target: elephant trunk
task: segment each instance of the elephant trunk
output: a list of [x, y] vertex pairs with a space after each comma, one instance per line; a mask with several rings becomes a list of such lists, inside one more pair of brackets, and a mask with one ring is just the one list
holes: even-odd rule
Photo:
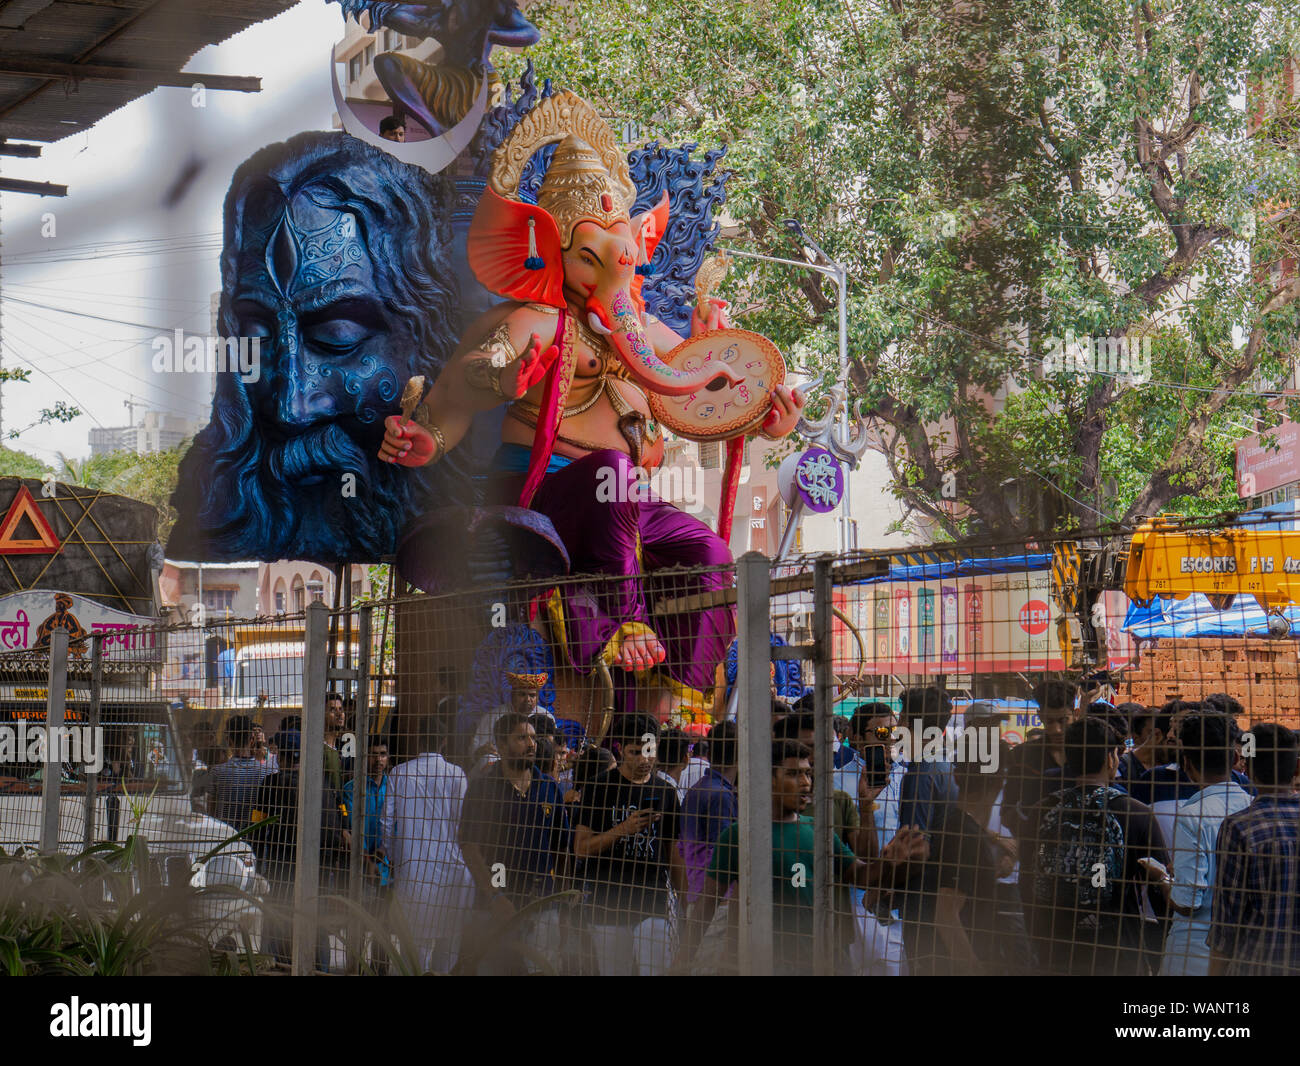
[[717, 363], [707, 364], [696, 371], [684, 372], [673, 369], [657, 356], [641, 325], [630, 296], [620, 287], [605, 301], [599, 293], [593, 293], [587, 300], [588, 321], [592, 328], [607, 336], [636, 383], [648, 391], [669, 396], [689, 395], [711, 386], [715, 388], [738, 384], [740, 380], [729, 367]]

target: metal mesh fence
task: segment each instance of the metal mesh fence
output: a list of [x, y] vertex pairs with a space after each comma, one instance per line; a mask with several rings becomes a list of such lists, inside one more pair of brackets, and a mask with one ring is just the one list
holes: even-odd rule
[[[933, 548], [773, 565], [753, 554], [733, 566], [658, 572], [652, 584], [593, 576], [397, 598], [284, 618], [88, 635], [61, 649], [0, 658], [0, 844], [76, 851], [103, 841], [148, 840], [151, 867], [164, 883], [231, 887], [208, 906], [215, 940], [239, 938], [264, 960], [303, 972], [634, 974], [763, 972], [869, 974], [1174, 974], [1294, 972], [1298, 964], [1296, 726], [1300, 670], [1285, 581], [1300, 553], [1282, 532], [1164, 528], [1125, 538]], [[57, 761], [29, 745], [47, 717], [63, 725]]]

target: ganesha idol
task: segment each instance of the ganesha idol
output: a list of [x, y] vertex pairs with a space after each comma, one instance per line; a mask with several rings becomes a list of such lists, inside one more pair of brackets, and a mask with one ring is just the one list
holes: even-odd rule
[[[506, 409], [488, 495], [495, 504], [532, 509], [550, 520], [568, 555], [571, 572], [618, 578], [563, 589], [550, 605], [570, 666], [585, 675], [600, 661], [645, 682], [656, 672], [681, 699], [700, 700], [735, 633], [732, 610], [723, 606], [663, 619], [650, 617], [649, 604], [661, 592], [683, 595], [725, 587], [733, 578], [725, 569], [657, 576], [665, 567], [724, 567], [733, 560], [726, 541], [702, 522], [648, 493], [597, 491], [611, 476], [626, 485], [661, 462], [664, 450], [660, 420], [651, 415], [651, 398], [709, 396], [716, 407], [748, 383], [723, 359], [678, 359], [690, 343], [644, 311], [640, 283], [670, 216], [667, 194], [652, 210], [631, 217], [636, 190], [611, 130], [589, 105], [571, 93], [559, 91], [528, 113], [494, 155], [490, 179], [469, 230], [469, 263], [484, 286], [508, 299], [474, 322], [412, 418], [388, 417], [380, 458], [412, 467], [437, 461], [464, 439], [476, 414], [504, 405]], [[771, 439], [788, 434], [797, 423], [804, 398], [780, 384], [761, 395], [766, 416], [754, 428]], [[692, 315], [691, 336], [728, 337], [725, 303], [705, 298]], [[539, 148], [556, 145], [534, 204], [523, 201], [519, 189], [525, 167]]]

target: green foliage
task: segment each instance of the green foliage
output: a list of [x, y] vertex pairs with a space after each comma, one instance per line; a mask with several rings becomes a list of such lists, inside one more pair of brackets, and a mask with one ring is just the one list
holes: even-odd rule
[[[1300, 53], [1299, 14], [1291, 0], [1201, 0], [1134, 6], [1127, 0], [1032, 0], [954, 5], [946, 0], [692, 0], [612, 0], [591, 6], [544, 0], [528, 9], [545, 36], [530, 53], [541, 74], [591, 99], [617, 125], [632, 118], [645, 138], [729, 145], [728, 216], [736, 223], [738, 248], [787, 257], [800, 253], [779, 223], [792, 216], [850, 271], [849, 324], [850, 381], [886, 442], [896, 493], [934, 530], [1024, 532], [1026, 497], [1045, 496], [1051, 524], [1096, 524], [1098, 511], [1126, 518], [1172, 506], [1217, 508], [1234, 500], [1226, 443], [1296, 356], [1299, 291], [1261, 267], [1297, 252], [1296, 224], [1279, 211], [1300, 186], [1297, 108], [1272, 92], [1286, 56]], [[837, 362], [834, 288], [812, 273], [738, 260], [726, 288], [737, 325], [765, 332], [814, 376], [834, 376]], [[1044, 357], [1068, 334], [1094, 339], [1151, 336], [1154, 366], [1148, 383], [1136, 384], [1109, 373], [1044, 372]], [[946, 507], [941, 488], [955, 472], [958, 508]], [[1258, 130], [1243, 104], [1263, 102]], [[514, 56], [502, 65], [516, 77], [523, 60]]]
[[245, 959], [232, 959], [230, 952], [215, 951], [209, 942], [209, 921], [202, 916], [202, 900], [232, 894], [228, 886], [200, 889], [158, 883], [145, 840], [133, 836], [121, 844], [99, 844], [77, 855], [0, 855], [0, 971], [10, 975], [62, 975], [95, 976], [213, 974], [255, 973], [258, 963], [245, 946]]
[[174, 449], [141, 455], [124, 449], [79, 459], [57, 453], [59, 464], [57, 476], [62, 481], [118, 494], [150, 504], [159, 513], [158, 536], [164, 543], [176, 518], [169, 501], [177, 483], [179, 464], [188, 448], [187, 442]]
[[14, 476], [24, 478], [40, 478], [51, 472], [51, 468], [41, 460], [25, 452], [0, 446], [0, 476]]

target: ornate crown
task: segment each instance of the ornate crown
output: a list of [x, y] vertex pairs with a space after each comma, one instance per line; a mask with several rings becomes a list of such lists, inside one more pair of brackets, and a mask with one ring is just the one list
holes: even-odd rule
[[612, 130], [587, 102], [569, 91], [561, 91], [543, 100], [522, 118], [494, 155], [490, 183], [493, 191], [504, 198], [519, 201], [519, 186], [524, 167], [537, 150], [551, 143], [559, 143], [539, 190], [538, 205], [555, 219], [564, 249], [571, 243], [573, 230], [580, 222], [590, 220], [606, 227], [621, 219], [628, 219], [637, 193], [625, 158], [616, 141]]

